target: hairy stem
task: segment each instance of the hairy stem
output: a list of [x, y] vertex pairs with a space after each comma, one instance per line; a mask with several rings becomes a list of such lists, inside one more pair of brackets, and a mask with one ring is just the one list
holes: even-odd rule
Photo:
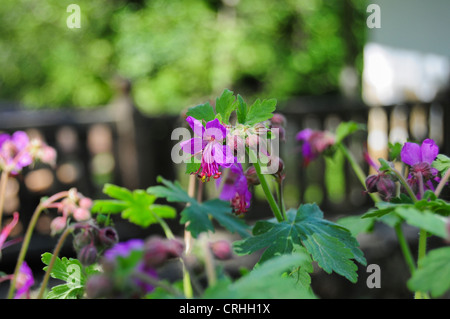
[[72, 233], [74, 229], [73, 227], [67, 227], [60, 237], [57, 244], [55, 248], [50, 262], [48, 266], [40, 288], [39, 292], [37, 296], [37, 299], [42, 299], [44, 293], [47, 286], [50, 275], [57, 257], [65, 241], [68, 236], [68, 235]]
[[394, 228], [403, 254], [406, 262], [410, 270], [411, 275], [413, 275], [415, 271], [415, 265], [413, 257], [408, 244], [405, 238], [400, 224], [397, 224]]
[[40, 203], [36, 208], [33, 214], [27, 229], [18, 257], [14, 273], [14, 276], [9, 289], [8, 295], [8, 299], [12, 299], [15, 289], [16, 281], [26, 254], [30, 241], [31, 237], [37, 221], [42, 211], [48, 207], [52, 203], [66, 196], [70, 193], [67, 191], [63, 191], [52, 196], [43, 202]]
[[436, 198], [437, 197], [439, 197], [441, 192], [443, 189], [445, 185], [450, 177], [450, 169], [448, 169], [439, 183], [435, 191]]

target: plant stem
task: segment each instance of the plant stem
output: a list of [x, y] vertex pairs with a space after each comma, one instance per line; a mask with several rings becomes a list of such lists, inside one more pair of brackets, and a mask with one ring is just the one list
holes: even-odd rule
[[155, 213], [153, 213], [153, 215], [163, 229], [165, 233], [165, 236], [169, 239], [174, 239], [175, 237], [173, 233], [167, 223]]
[[400, 224], [397, 224], [394, 228], [402, 251], [407, 264], [409, 267], [411, 275], [413, 275], [415, 271], [415, 265], [413, 257], [408, 244], [405, 238]]
[[203, 245], [203, 250], [206, 273], [208, 281], [208, 287], [211, 287], [215, 285], [217, 281], [217, 277], [216, 273], [214, 260], [212, 255], [210, 249], [207, 238], [205, 237], [203, 238], [202, 239]]
[[286, 210], [285, 205], [283, 193], [283, 184], [284, 180], [282, 179], [277, 179], [278, 189], [278, 193], [279, 207], [280, 207], [285, 220], [287, 220]]
[[[428, 235], [426, 230], [420, 229], [419, 239], [418, 256], [417, 262], [418, 266], [419, 268], [420, 266], [420, 260], [426, 256], [427, 244], [427, 239]], [[429, 299], [429, 298], [428, 294], [421, 292], [416, 292], [415, 295], [415, 299]]]
[[2, 218], [6, 192], [6, 189], [8, 180], [9, 172], [5, 170], [3, 170], [1, 175], [0, 182], [0, 231], [2, 228]]
[[71, 234], [74, 229], [73, 227], [67, 227], [60, 237], [57, 244], [55, 248], [50, 262], [48, 266], [40, 288], [39, 292], [37, 296], [37, 299], [42, 299], [45, 290], [47, 286], [50, 275], [57, 257], [65, 241], [69, 234]]
[[[338, 143], [339, 149], [340, 149], [349, 162], [358, 179], [364, 188], [365, 190], [366, 188], [366, 182], [365, 182], [367, 177], [366, 175], [356, 160], [353, 155], [343, 143]], [[375, 193], [369, 193], [369, 195], [375, 203], [381, 201], [380, 197]]]
[[450, 176], [450, 169], [448, 169], [439, 183], [435, 191], [436, 198], [437, 196], [438, 198], [440, 194], [448, 180]]
[[184, 294], [187, 299], [192, 299], [193, 297], [193, 291], [190, 276], [189, 272], [185, 264], [185, 261], [181, 258], [180, 257], [181, 264], [182, 262], [183, 276], [183, 286]]
[[63, 191], [52, 196], [43, 202], [40, 203], [36, 208], [33, 214], [27, 229], [19, 254], [14, 273], [14, 276], [10, 286], [7, 298], [10, 299], [12, 298], [15, 290], [16, 281], [26, 254], [33, 231], [35, 227], [37, 221], [42, 211], [55, 201], [67, 196], [70, 193], [67, 191]]
[[281, 212], [271, 191], [266, 178], [265, 176], [266, 175], [261, 172], [261, 168], [259, 160], [256, 155], [255, 155], [253, 150], [249, 149], [248, 151], [249, 155], [249, 157], [254, 166], [260, 182], [260, 184], [264, 192], [266, 199], [268, 202], [274, 215], [278, 222], [282, 222], [283, 221], [283, 217]]
[[405, 179], [403, 175], [396, 169], [391, 167], [391, 172], [393, 172], [398, 179], [399, 181], [404, 187], [408, 194], [414, 202], [417, 202], [418, 200], [416, 195], [411, 188], [408, 183]]

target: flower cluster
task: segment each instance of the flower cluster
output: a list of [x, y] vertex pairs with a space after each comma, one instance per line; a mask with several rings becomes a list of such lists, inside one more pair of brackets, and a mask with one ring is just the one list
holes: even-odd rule
[[73, 217], [74, 220], [79, 222], [88, 220], [91, 216], [90, 209], [93, 203], [91, 199], [78, 192], [75, 188], [71, 188], [68, 192], [67, 196], [59, 202], [55, 202], [50, 204], [47, 208], [56, 208], [58, 212], [63, 215], [54, 218], [50, 226], [53, 234], [60, 233], [66, 226], [70, 217]]
[[30, 139], [26, 133], [22, 131], [17, 131], [10, 135], [6, 133], [0, 134], [0, 170], [6, 171], [13, 174], [18, 174], [23, 168], [28, 166], [37, 161], [40, 161], [50, 165], [54, 165], [56, 160], [56, 151], [39, 139]]
[[298, 141], [302, 141], [302, 152], [304, 159], [304, 166], [308, 166], [311, 161], [315, 159], [321, 154], [331, 147], [335, 142], [335, 136], [331, 133], [327, 131], [314, 130], [307, 128], [297, 133], [296, 138]]
[[90, 265], [95, 263], [102, 252], [118, 243], [119, 239], [116, 231], [112, 226], [100, 227], [92, 222], [86, 223], [79, 223], [75, 225], [75, 229], [78, 231], [73, 240], [73, 246], [77, 254], [78, 258], [83, 265]]

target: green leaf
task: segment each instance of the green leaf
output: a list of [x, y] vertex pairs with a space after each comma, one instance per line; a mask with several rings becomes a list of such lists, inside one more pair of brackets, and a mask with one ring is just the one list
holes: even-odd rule
[[268, 221], [258, 221], [253, 228], [253, 236], [234, 243], [235, 253], [242, 254], [250, 254], [262, 249], [265, 249], [261, 257], [260, 263], [272, 258], [277, 255], [282, 255], [290, 252], [294, 249], [294, 245], [299, 245], [304, 246], [311, 255], [314, 260], [318, 262], [319, 266], [328, 273], [334, 271], [350, 280], [352, 282], [356, 282], [357, 278], [356, 272], [357, 268], [352, 259], [354, 259], [365, 266], [366, 261], [357, 241], [346, 228], [332, 222], [323, 219], [323, 214], [316, 204], [301, 205], [297, 211], [291, 210], [287, 212], [288, 220], [279, 223]]
[[260, 101], [258, 98], [249, 108], [246, 117], [245, 125], [253, 125], [267, 120], [273, 117], [273, 113], [276, 109], [276, 105], [277, 103], [276, 99], [271, 99]]
[[444, 174], [450, 167], [450, 158], [445, 155], [441, 154], [439, 154], [432, 164], [432, 167], [437, 169], [441, 174]]
[[432, 297], [437, 297], [441, 296], [450, 289], [450, 247], [445, 247], [432, 250], [425, 257], [419, 261], [419, 266], [411, 278], [407, 283], [409, 289], [413, 291], [427, 292], [431, 292]]
[[[61, 280], [65, 282], [64, 284], [54, 286], [48, 293], [46, 297], [48, 299], [72, 299], [81, 298], [84, 292], [84, 286], [87, 280], [87, 276], [98, 272], [93, 266], [83, 267], [79, 260], [72, 258], [68, 259], [65, 257], [61, 258], [57, 257], [51, 270], [50, 275], [53, 278]], [[42, 262], [47, 265], [43, 270], [47, 271], [50, 262], [52, 258], [52, 253], [44, 253], [41, 257]]]
[[411, 207], [399, 207], [395, 209], [395, 213], [404, 218], [407, 223], [411, 225], [425, 230], [430, 233], [443, 238], [447, 238], [446, 221], [443, 217], [432, 212], [427, 210], [421, 211], [415, 208]]
[[246, 121], [247, 114], [248, 110], [248, 107], [242, 96], [238, 94], [237, 99], [238, 100], [237, 109], [236, 114], [237, 112], [237, 117], [238, 123], [244, 124]]
[[364, 129], [365, 129], [365, 125], [356, 123], [357, 122], [350, 121], [346, 122], [341, 122], [337, 128], [336, 131], [336, 143], [339, 143], [343, 141], [346, 137], [359, 130]]
[[393, 165], [391, 162], [389, 162], [382, 158], [379, 158], [379, 161], [381, 165], [379, 169], [379, 171], [390, 171], [392, 169]]
[[393, 161], [399, 158], [401, 151], [403, 147], [403, 144], [397, 142], [394, 144], [390, 143], [388, 144], [389, 150], [389, 159]]
[[238, 232], [243, 238], [248, 236], [248, 227], [243, 220], [239, 219], [232, 213], [232, 209], [229, 202], [216, 199], [210, 200], [200, 203], [195, 199], [189, 196], [177, 181], [173, 183], [159, 176], [157, 180], [165, 186], [153, 186], [148, 188], [147, 192], [156, 196], [165, 198], [170, 202], [182, 202], [187, 204], [180, 214], [181, 214], [180, 222], [183, 224], [188, 224], [186, 228], [190, 231], [195, 239], [200, 233], [208, 231], [214, 232], [215, 229], [210, 217], [214, 218], [220, 224], [232, 233]]
[[159, 205], [154, 203], [157, 198], [155, 195], [152, 195], [143, 190], [135, 190], [132, 192], [127, 189], [113, 185], [107, 184], [104, 188], [105, 193], [115, 199], [109, 200], [99, 200], [95, 201], [91, 211], [95, 213], [121, 213], [121, 217], [128, 220], [133, 223], [142, 227], [147, 227], [152, 224], [158, 223], [160, 218], [176, 218], [176, 209], [169, 206]]
[[236, 102], [235, 104], [236, 99], [232, 91], [225, 89], [220, 97], [217, 98], [215, 108], [216, 106], [216, 113], [221, 116], [223, 123], [228, 124], [231, 113], [236, 109]]
[[212, 299], [297, 299], [301, 298], [306, 299], [311, 299], [316, 298], [310, 289], [297, 284], [294, 278], [287, 276], [283, 276], [284, 273], [293, 271], [292, 269], [306, 263], [311, 263], [308, 254], [296, 253], [276, 257], [257, 267], [247, 274], [236, 281], [232, 282], [228, 279], [221, 280], [219, 283], [205, 291], [203, 298]]
[[206, 122], [212, 121], [215, 117], [215, 113], [213, 107], [211, 106], [209, 102], [207, 102], [207, 103], [195, 106], [196, 107], [189, 108], [186, 114], [187, 116], [191, 116], [196, 119], [200, 121], [204, 120]]
[[347, 216], [349, 217], [344, 217], [338, 220], [337, 219], [337, 224], [341, 225], [342, 226], [349, 230], [352, 234], [352, 235], [356, 237], [358, 235], [362, 233], [367, 233], [372, 231], [375, 221], [375, 219], [366, 218], [362, 218], [362, 216]]

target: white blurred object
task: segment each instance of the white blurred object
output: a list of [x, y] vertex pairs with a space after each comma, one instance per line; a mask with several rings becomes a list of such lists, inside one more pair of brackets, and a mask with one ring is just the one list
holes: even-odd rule
[[392, 48], [385, 45], [374, 43], [368, 43], [364, 49], [363, 93], [363, 97], [366, 103], [373, 106], [382, 105], [389, 105], [412, 101], [423, 102], [431, 102], [439, 92], [448, 86], [450, 77], [450, 64], [448, 58], [440, 55], [403, 49]]

